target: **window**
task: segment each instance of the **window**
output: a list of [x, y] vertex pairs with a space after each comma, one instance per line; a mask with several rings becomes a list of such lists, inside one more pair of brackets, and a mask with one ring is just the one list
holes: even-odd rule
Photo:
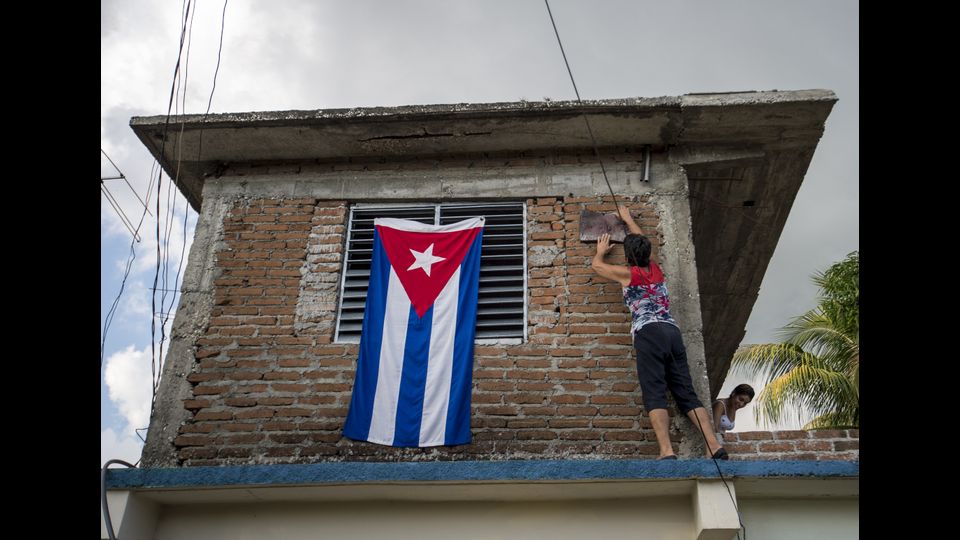
[[355, 206], [351, 208], [347, 237], [346, 252], [335, 338], [337, 342], [359, 342], [371, 265], [374, 219], [387, 217], [407, 219], [428, 224], [449, 224], [471, 217], [482, 216], [486, 218], [482, 244], [476, 338], [480, 339], [489, 338], [525, 338], [526, 306], [526, 274], [525, 205], [521, 202], [510, 203], [436, 204], [409, 206]]

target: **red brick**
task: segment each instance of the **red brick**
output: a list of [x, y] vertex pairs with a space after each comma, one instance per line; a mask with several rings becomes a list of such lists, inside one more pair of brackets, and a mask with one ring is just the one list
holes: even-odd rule
[[632, 420], [616, 419], [594, 418], [591, 422], [592, 427], [597, 428], [612, 428], [631, 429], [635, 428], [635, 422]]
[[556, 414], [556, 407], [549, 405], [540, 406], [530, 405], [525, 405], [521, 407], [521, 413], [527, 417], [538, 416], [551, 416]]
[[603, 435], [603, 439], [609, 441], [635, 441], [644, 440], [643, 434], [638, 431], [614, 431], [612, 432], [608, 432]]
[[597, 413], [598, 409], [597, 407], [583, 406], [585, 407], [559, 407], [557, 412], [562, 416], [593, 416]]
[[797, 451], [815, 451], [820, 452], [833, 450], [835, 443], [831, 443], [830, 441], [816, 440], [802, 440], [795, 443]]
[[516, 437], [520, 440], [548, 440], [557, 439], [558, 435], [556, 432], [547, 430], [522, 430], [517, 432]]
[[601, 440], [602, 438], [601, 432], [597, 430], [577, 430], [573, 431], [562, 431], [559, 436], [564, 440]]
[[243, 424], [233, 423], [231, 424], [220, 424], [220, 427], [227, 431], [257, 431], [257, 424]]
[[225, 405], [233, 407], [252, 407], [257, 405], [257, 400], [252, 398], [227, 398], [225, 401]]
[[817, 430], [813, 430], [808, 433], [814, 438], [820, 439], [827, 438], [846, 438], [846, 431], [837, 429], [819, 429]]
[[234, 418], [234, 414], [229, 411], [211, 411], [201, 410], [194, 417], [195, 421], [224, 420], [231, 420]]
[[563, 404], [586, 404], [587, 400], [587, 396], [577, 395], [555, 395], [550, 398], [550, 403]]
[[605, 416], [638, 416], [641, 411], [639, 407], [617, 407], [603, 406], [598, 409], [598, 414]]
[[498, 391], [509, 392], [513, 391], [515, 387], [515, 383], [511, 382], [493, 381], [482, 381], [477, 384], [477, 386], [480, 390], [489, 391]]
[[738, 433], [740, 440], [771, 440], [774, 439], [773, 432], [767, 431], [757, 431], [753, 432], [742, 432]]
[[212, 403], [210, 400], [196, 399], [189, 399], [184, 401], [184, 408], [190, 410], [202, 409], [203, 408], [210, 407]]
[[758, 448], [760, 452], [789, 452], [793, 451], [795, 447], [793, 443], [785, 442], [761, 442]]
[[543, 428], [547, 426], [546, 420], [542, 419], [517, 419], [507, 421], [507, 427], [514, 429]]
[[509, 405], [504, 406], [486, 407], [478, 407], [478, 413], [498, 416], [516, 416], [519, 412], [516, 406]]
[[565, 382], [562, 386], [565, 391], [570, 392], [592, 392], [596, 391], [597, 387], [596, 383], [588, 382], [590, 383], [569, 383]]
[[196, 435], [180, 435], [174, 439], [174, 445], [178, 447], [197, 446], [207, 446], [213, 444], [216, 438], [210, 436]]
[[207, 459], [216, 457], [218, 451], [216, 448], [204, 447], [188, 447], [186, 448], [182, 448], [178, 453], [179, 457], [184, 460], [199, 459]]
[[202, 395], [213, 395], [222, 394], [229, 391], [231, 387], [225, 386], [215, 386], [199, 385], [193, 388], [193, 392], [195, 396]]
[[849, 441], [836, 441], [833, 443], [835, 451], [859, 450], [859, 440], [853, 440]]
[[623, 396], [599, 395], [595, 395], [590, 398], [590, 402], [593, 404], [611, 405], [625, 405], [629, 403], [628, 398]]
[[250, 419], [257, 419], [272, 418], [275, 413], [273, 409], [259, 408], [243, 409], [236, 413], [235, 418], [239, 420]]
[[774, 432], [775, 438], [779, 440], [788, 440], [807, 439], [809, 436], [809, 432], [801, 430], [794, 430], [790, 431], [778, 431]]
[[517, 389], [523, 391], [553, 391], [555, 386], [555, 385], [549, 382], [530, 382], [522, 381], [517, 383]]

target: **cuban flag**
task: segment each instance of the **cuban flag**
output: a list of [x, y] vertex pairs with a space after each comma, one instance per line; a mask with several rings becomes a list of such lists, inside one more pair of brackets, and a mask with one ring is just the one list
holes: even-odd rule
[[467, 444], [471, 441], [470, 416], [473, 358], [482, 234], [484, 218], [478, 217], [447, 225], [434, 226], [406, 220], [386, 218], [376, 219], [369, 287], [367, 294], [356, 375], [350, 408], [343, 434], [352, 439], [400, 447], [420, 447]]

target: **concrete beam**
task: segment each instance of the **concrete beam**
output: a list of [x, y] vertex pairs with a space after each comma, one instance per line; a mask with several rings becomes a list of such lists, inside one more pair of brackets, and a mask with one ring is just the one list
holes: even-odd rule
[[729, 492], [721, 481], [696, 481], [695, 489], [692, 495], [693, 501], [695, 539], [700, 540], [729, 540], [735, 536], [740, 529], [739, 520], [735, 503], [736, 499], [735, 490], [732, 480], [728, 481]]
[[363, 158], [386, 159], [480, 153], [591, 148], [591, 142], [583, 126], [583, 114], [588, 116], [599, 147], [658, 145], [663, 146], [709, 144], [809, 145], [818, 141], [825, 118], [837, 97], [827, 89], [789, 92], [755, 92], [586, 101], [581, 105], [573, 101], [411, 106], [406, 107], [240, 113], [204, 115], [132, 117], [131, 127], [195, 207], [199, 210], [203, 181], [230, 164], [265, 162], [309, 162]]

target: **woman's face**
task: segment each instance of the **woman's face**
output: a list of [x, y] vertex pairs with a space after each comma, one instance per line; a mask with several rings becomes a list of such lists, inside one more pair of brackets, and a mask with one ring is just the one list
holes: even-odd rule
[[746, 394], [735, 394], [732, 398], [732, 404], [738, 409], [745, 407], [751, 400], [750, 396]]

